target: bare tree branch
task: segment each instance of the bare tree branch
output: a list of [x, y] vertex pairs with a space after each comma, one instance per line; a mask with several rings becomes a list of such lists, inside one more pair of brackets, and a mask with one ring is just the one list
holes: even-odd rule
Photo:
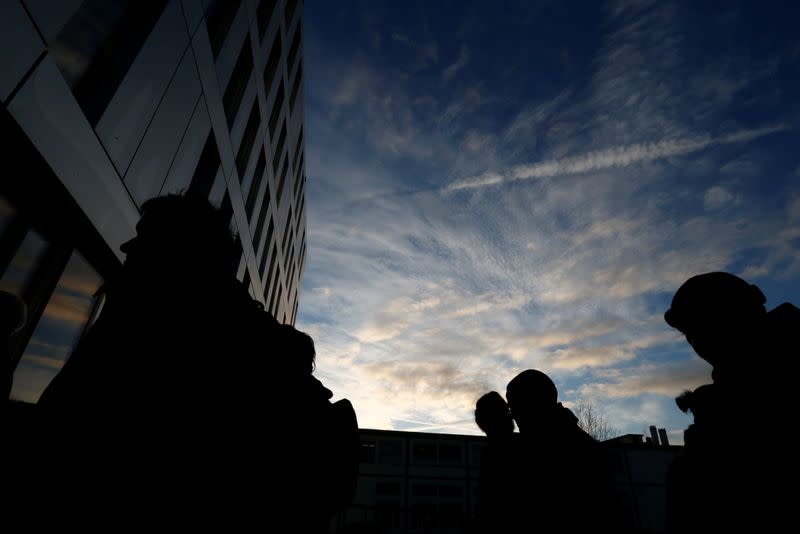
[[573, 409], [573, 412], [578, 419], [578, 426], [598, 441], [605, 441], [621, 434], [620, 430], [612, 426], [608, 421], [607, 417], [598, 410], [595, 407], [590, 401], [584, 400], [579, 400]]

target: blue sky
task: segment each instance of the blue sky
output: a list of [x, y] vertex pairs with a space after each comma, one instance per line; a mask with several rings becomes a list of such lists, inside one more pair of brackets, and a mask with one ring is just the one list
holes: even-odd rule
[[318, 355], [317, 374], [338, 396], [352, 400], [362, 427], [477, 433], [472, 417], [475, 399], [490, 388], [504, 393], [506, 383], [524, 368], [539, 368], [553, 376], [563, 401], [590, 400], [623, 432], [643, 432], [649, 424], [666, 427], [676, 442], [690, 420], [674, 406], [673, 398], [683, 390], [710, 381], [710, 369], [662, 319], [673, 293], [691, 274], [728, 269], [761, 286], [771, 307], [785, 301], [800, 302], [800, 131], [800, 45], [789, 3], [726, 3], [704, 8], [696, 2], [327, 2], [308, 0], [305, 5], [308, 250], [297, 325], [315, 337]]

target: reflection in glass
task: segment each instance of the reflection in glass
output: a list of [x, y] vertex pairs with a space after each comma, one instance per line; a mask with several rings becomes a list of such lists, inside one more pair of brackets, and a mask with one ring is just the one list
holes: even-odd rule
[[102, 279], [78, 252], [74, 252], [66, 266], [20, 361], [15, 372], [11, 398], [32, 403], [37, 402], [42, 392], [59, 371], [76, 346], [95, 307], [96, 295], [102, 283]]
[[95, 126], [134, 60], [138, 52], [167, 4], [166, 0], [152, 0], [148, 2], [92, 0], [85, 0], [66, 24], [57, 38], [49, 47], [50, 56], [54, 59], [91, 124]]
[[39, 262], [39, 259], [46, 249], [46, 242], [35, 230], [29, 230], [10, 263], [0, 279], [0, 290], [15, 294], [21, 298], [30, 278], [34, 272]]

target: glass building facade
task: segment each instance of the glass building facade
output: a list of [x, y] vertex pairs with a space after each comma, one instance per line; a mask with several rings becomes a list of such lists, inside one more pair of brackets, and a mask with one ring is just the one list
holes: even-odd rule
[[232, 270], [279, 321], [294, 324], [305, 259], [305, 180], [303, 130], [302, 2], [298, 0], [61, 0], [10, 0], [0, 3], [0, 97], [2, 101], [2, 149], [5, 166], [0, 181], [0, 290], [17, 296], [26, 305], [26, 322], [9, 343], [11, 398], [34, 403], [103, 307], [104, 281], [119, 268], [124, 257], [118, 247], [134, 235], [140, 207], [148, 198], [183, 191], [204, 195], [227, 214], [242, 255]]

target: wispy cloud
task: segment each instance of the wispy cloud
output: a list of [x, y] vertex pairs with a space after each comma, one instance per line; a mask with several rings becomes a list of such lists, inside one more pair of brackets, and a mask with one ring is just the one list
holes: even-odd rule
[[[552, 374], [566, 402], [589, 396], [625, 431], [636, 432], [654, 423], [674, 430], [688, 424], [671, 399], [683, 389], [708, 381], [708, 369], [662, 315], [674, 290], [693, 273], [722, 269], [773, 278], [800, 269], [796, 237], [800, 232], [800, 202], [795, 179], [796, 157], [775, 147], [797, 131], [788, 129], [786, 109], [732, 115], [730, 105], [744, 94], [757, 93], [759, 64], [727, 61], [714, 68], [698, 60], [672, 5], [628, 3], [611, 9], [598, 46], [584, 52], [588, 60], [579, 84], [531, 67], [531, 57], [497, 65], [486, 64], [483, 50], [462, 48], [447, 69], [414, 69], [422, 61], [414, 42], [426, 29], [387, 33], [396, 63], [348, 49], [336, 56], [328, 45], [307, 56], [317, 81], [308, 88], [308, 256], [298, 324], [317, 339], [319, 377], [339, 396], [352, 399], [363, 427], [478, 432], [470, 422], [475, 399], [488, 388], [503, 391], [507, 382], [522, 369], [536, 367]], [[762, 128], [749, 128], [731, 117], [760, 117]], [[444, 42], [462, 42], [439, 27], [432, 32]], [[582, 43], [560, 43], [580, 57]], [[513, 180], [529, 180], [524, 187], [500, 187]], [[481, 63], [481, 73], [466, 66]]]
[[713, 146], [744, 142], [768, 135], [787, 130], [786, 125], [775, 125], [756, 129], [744, 130], [716, 137], [705, 135], [691, 138], [673, 139], [615, 147], [589, 152], [575, 156], [539, 162], [515, 167], [501, 177], [496, 173], [487, 173], [481, 176], [454, 181], [443, 189], [446, 192], [482, 187], [510, 181], [585, 173], [617, 167], [624, 167], [637, 163], [651, 161], [669, 157], [693, 153]]
[[735, 200], [735, 196], [728, 191], [725, 187], [719, 186], [713, 186], [707, 190], [704, 197], [704, 203], [706, 210], [714, 210], [719, 209]]
[[396, 42], [404, 45], [416, 51], [419, 55], [423, 62], [422, 67], [429, 63], [435, 63], [438, 59], [438, 47], [436, 43], [432, 41], [424, 42], [420, 43], [405, 34], [397, 32], [393, 32], [391, 36], [392, 40]]
[[442, 73], [442, 81], [447, 82], [450, 80], [462, 69], [469, 63], [470, 56], [466, 45], [462, 43], [457, 60], [453, 63], [446, 67]]
[[594, 383], [582, 386], [580, 390], [581, 395], [590, 398], [627, 398], [634, 397], [644, 394], [655, 394], [674, 397], [686, 390], [692, 390], [703, 384], [711, 383], [711, 367], [706, 363], [698, 358], [692, 358], [687, 360], [657, 364], [645, 364], [631, 369], [619, 370], [613, 370], [597, 374]]

